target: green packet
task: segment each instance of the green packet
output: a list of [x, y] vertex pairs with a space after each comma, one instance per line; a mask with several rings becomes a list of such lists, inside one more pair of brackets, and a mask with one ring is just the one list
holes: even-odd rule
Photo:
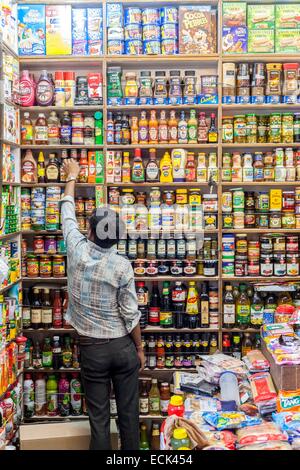
[[248, 5], [247, 12], [247, 23], [249, 29], [273, 29], [275, 26], [275, 10], [274, 5], [265, 5], [267, 4], [260, 5], [254, 4], [256, 5]]

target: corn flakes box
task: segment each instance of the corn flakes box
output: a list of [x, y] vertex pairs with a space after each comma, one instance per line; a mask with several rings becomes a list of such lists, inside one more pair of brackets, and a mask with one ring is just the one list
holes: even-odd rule
[[275, 6], [275, 23], [276, 29], [300, 29], [300, 2], [291, 4], [282, 3]]
[[46, 55], [68, 55], [72, 54], [72, 49], [71, 12], [71, 5], [46, 5]]
[[275, 26], [275, 10], [274, 5], [258, 4], [248, 5], [247, 14], [247, 20], [248, 28], [253, 29], [273, 29]]
[[229, 27], [246, 26], [247, 24], [246, 20], [247, 16], [247, 6], [246, 2], [223, 2], [222, 13], [223, 27]]
[[275, 52], [282, 53], [282, 52], [287, 53], [299, 53], [300, 49], [300, 29], [276, 29], [275, 44]]
[[46, 41], [45, 18], [45, 5], [18, 5], [18, 51], [20, 56], [27, 55], [45, 55], [46, 51]]
[[274, 45], [275, 39], [274, 29], [269, 29], [267, 30], [248, 30], [248, 53], [273, 53], [274, 51], [275, 43]]

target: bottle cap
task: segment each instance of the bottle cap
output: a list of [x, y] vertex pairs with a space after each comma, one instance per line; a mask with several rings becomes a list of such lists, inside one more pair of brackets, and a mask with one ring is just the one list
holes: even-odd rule
[[75, 81], [75, 72], [71, 71], [66, 71], [68, 72], [64, 72], [64, 80], [67, 81], [73, 81], [71, 80]]
[[68, 72], [58, 71], [56, 71], [55, 74], [55, 81], [58, 80], [63, 81], [66, 73]]
[[187, 432], [184, 428], [176, 428], [178, 429], [174, 429], [173, 433], [173, 437], [176, 439], [184, 439], [188, 437]]
[[183, 404], [183, 399], [182, 397], [177, 395], [173, 395], [170, 400], [170, 404], [174, 406], [182, 406]]

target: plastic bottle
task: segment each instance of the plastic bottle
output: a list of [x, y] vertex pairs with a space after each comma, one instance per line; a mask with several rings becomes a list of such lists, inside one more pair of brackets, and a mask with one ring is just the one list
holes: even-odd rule
[[64, 344], [62, 352], [62, 357], [63, 367], [66, 368], [71, 368], [72, 366], [72, 350], [70, 342], [70, 338], [69, 336], [65, 336], [64, 340]]
[[33, 126], [32, 121], [28, 112], [25, 112], [23, 118], [21, 121], [21, 144], [25, 145], [29, 145], [33, 144]]
[[171, 158], [169, 153], [165, 152], [160, 162], [160, 182], [164, 183], [168, 183], [173, 182], [173, 171]]
[[178, 395], [173, 395], [170, 400], [170, 403], [169, 403], [167, 412], [168, 416], [173, 415], [180, 416], [178, 417], [183, 417], [185, 409], [184, 406], [182, 397]]
[[36, 161], [33, 156], [32, 151], [33, 150], [27, 149], [25, 154], [22, 159], [21, 166], [21, 181], [24, 183], [37, 183], [38, 180], [37, 175], [37, 165]]
[[173, 430], [173, 435], [171, 439], [171, 445], [173, 450], [177, 450], [180, 448], [184, 447], [190, 449], [191, 447], [191, 442], [188, 436], [187, 431], [183, 428], [177, 428]]
[[240, 404], [240, 399], [238, 381], [236, 376], [233, 372], [229, 371], [226, 371], [221, 373], [219, 381], [219, 385], [221, 390], [221, 401], [229, 402], [231, 401], [235, 401], [237, 408]]
[[66, 374], [62, 373], [60, 377], [58, 385], [58, 390], [59, 394], [58, 399], [58, 407], [60, 416], [69, 416], [70, 414], [70, 383], [68, 379], [67, 378]]
[[79, 379], [78, 380], [79, 374], [77, 373], [72, 373], [72, 378], [70, 383], [71, 403], [71, 412], [73, 416], [78, 416], [82, 414], [82, 392], [81, 383]]
[[24, 107], [34, 106], [35, 102], [35, 86], [34, 82], [31, 78], [28, 70], [23, 70], [21, 73], [19, 84], [20, 101], [20, 105]]
[[103, 145], [103, 114], [101, 111], [97, 111], [94, 115], [95, 123], [95, 144], [98, 145]]
[[45, 160], [44, 155], [42, 151], [39, 152], [37, 169], [38, 179], [38, 183], [45, 183]]
[[68, 111], [64, 111], [63, 117], [61, 121], [60, 136], [60, 143], [64, 145], [69, 145], [71, 144], [72, 124], [70, 115]]
[[55, 376], [56, 375], [49, 375], [46, 386], [47, 404], [47, 415], [50, 416], [57, 416], [58, 412], [58, 387], [57, 380]]
[[50, 106], [53, 104], [54, 98], [54, 85], [53, 80], [51, 74], [48, 74], [46, 70], [42, 70], [41, 74], [36, 87], [35, 94], [36, 100], [36, 104], [39, 106]]
[[35, 383], [35, 415], [39, 416], [43, 416], [46, 415], [47, 406], [46, 391], [46, 382], [44, 374], [38, 373], [37, 376]]
[[173, 181], [176, 182], [185, 182], [185, 171], [187, 155], [186, 151], [183, 149], [173, 149], [171, 155], [172, 163], [172, 167]]
[[62, 350], [60, 342], [60, 337], [58, 336], [53, 336], [53, 345], [52, 349], [53, 357], [53, 369], [57, 370], [58, 369], [62, 366]]
[[58, 117], [57, 116], [55, 111], [52, 111], [48, 119], [48, 144], [51, 145], [55, 145], [60, 143], [60, 122]]
[[25, 378], [23, 387], [24, 391], [24, 417], [27, 418], [31, 418], [34, 414], [34, 382], [33, 382], [31, 374], [25, 374]]
[[39, 113], [38, 118], [35, 123], [35, 144], [38, 145], [47, 145], [48, 143], [48, 124], [46, 119], [44, 113]]

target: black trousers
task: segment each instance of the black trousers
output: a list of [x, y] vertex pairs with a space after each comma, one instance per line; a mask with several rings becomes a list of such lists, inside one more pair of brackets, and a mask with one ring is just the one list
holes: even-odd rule
[[110, 385], [112, 380], [116, 398], [122, 450], [139, 450], [139, 398], [138, 375], [140, 364], [134, 344], [130, 336], [109, 340], [104, 340], [80, 336], [81, 360], [82, 377], [91, 429], [91, 437], [90, 450], [111, 450], [110, 431]]

